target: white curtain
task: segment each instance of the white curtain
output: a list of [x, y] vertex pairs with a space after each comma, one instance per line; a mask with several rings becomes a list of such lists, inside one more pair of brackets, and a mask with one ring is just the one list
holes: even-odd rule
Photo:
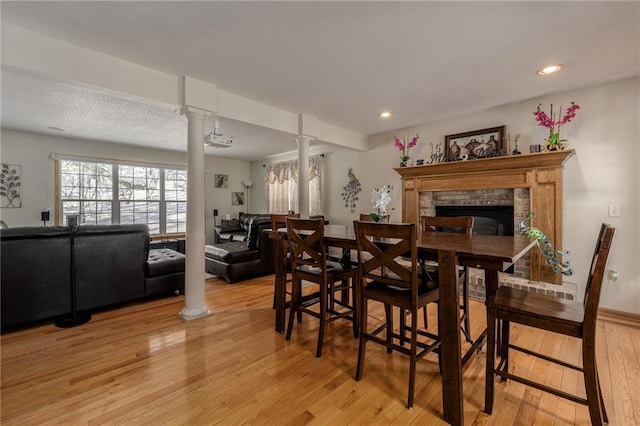
[[[297, 183], [298, 181], [298, 160], [292, 160], [290, 161], [275, 163], [267, 166], [265, 182], [265, 197], [268, 213], [286, 213], [289, 211], [297, 211], [298, 199]], [[317, 215], [321, 214], [321, 175], [324, 159], [323, 154], [309, 157], [309, 215]]]

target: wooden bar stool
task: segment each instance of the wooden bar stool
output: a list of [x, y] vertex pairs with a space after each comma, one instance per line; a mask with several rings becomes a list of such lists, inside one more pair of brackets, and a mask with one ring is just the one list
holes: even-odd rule
[[[286, 336], [286, 340], [290, 340], [293, 328], [294, 315], [304, 313], [319, 319], [318, 342], [316, 352], [316, 357], [320, 357], [322, 353], [325, 327], [327, 323], [342, 318], [352, 321], [354, 336], [358, 336], [358, 318], [355, 300], [355, 284], [358, 270], [348, 262], [339, 263], [328, 260], [328, 255], [324, 237], [324, 221], [320, 219], [299, 219], [287, 217], [287, 236], [292, 263], [292, 292], [291, 307]], [[316, 284], [319, 289], [315, 292], [302, 296], [302, 280]], [[344, 294], [345, 285], [351, 292], [351, 303], [347, 300], [335, 297], [336, 293]], [[319, 304], [318, 311], [310, 309], [314, 304]], [[336, 286], [337, 281], [343, 284]]]
[[[491, 414], [493, 406], [495, 381], [494, 375], [500, 376], [503, 381], [510, 379], [569, 400], [588, 406], [592, 425], [601, 425], [608, 422], [599, 382], [596, 359], [596, 323], [602, 283], [608, 257], [615, 229], [607, 224], [602, 224], [588, 276], [583, 304], [543, 294], [526, 291], [503, 286], [498, 289], [497, 293], [486, 301], [488, 329], [485, 400], [485, 412]], [[509, 372], [509, 349], [519, 351], [565, 367], [574, 369], [583, 373], [586, 393], [586, 399], [521, 377]], [[509, 329], [510, 321], [524, 325], [582, 339], [582, 367], [509, 343]], [[496, 323], [497, 319], [502, 320], [502, 360], [496, 368], [495, 364], [496, 334]]]
[[[418, 279], [416, 224], [395, 224], [355, 221], [354, 224], [358, 254], [359, 275], [358, 290], [358, 306], [361, 313], [361, 327], [356, 374], [356, 380], [361, 380], [364, 368], [366, 343], [370, 341], [386, 346], [388, 354], [394, 350], [409, 356], [410, 363], [407, 408], [413, 407], [416, 373], [416, 362], [439, 347], [441, 341], [437, 335], [418, 329], [417, 317], [419, 309], [439, 299], [439, 288], [427, 290]], [[401, 334], [394, 332], [392, 310], [394, 306], [400, 308], [401, 316], [404, 322], [404, 312], [408, 311], [411, 316], [411, 326], [406, 329], [410, 332], [410, 348], [401, 345], [406, 338]], [[385, 305], [385, 323], [372, 331], [368, 330], [368, 300], [374, 300]], [[384, 331], [385, 338], [377, 336]], [[409, 266], [403, 256], [410, 260]], [[418, 341], [419, 334], [425, 338]]]

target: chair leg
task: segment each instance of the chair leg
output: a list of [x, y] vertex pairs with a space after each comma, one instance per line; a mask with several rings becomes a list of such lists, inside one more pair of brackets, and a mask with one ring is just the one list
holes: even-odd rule
[[357, 381], [361, 380], [364, 366], [365, 356], [365, 352], [366, 338], [365, 336], [367, 332], [368, 304], [366, 299], [364, 299], [361, 307], [360, 305], [361, 313], [361, 327], [359, 339], [358, 353], [358, 357], [356, 369], [356, 377], [355, 377]]
[[357, 338], [359, 335], [359, 326], [360, 322], [358, 301], [357, 288], [356, 278], [351, 278], [351, 302], [352, 310], [353, 330], [354, 338]]
[[[510, 324], [508, 320], [503, 319], [502, 322], [501, 342], [502, 344], [501, 352], [501, 356], [504, 360], [504, 371], [508, 373], [509, 363], [509, 338]], [[501, 377], [501, 382], [507, 382], [507, 378]]]
[[[392, 353], [391, 342], [392, 344], [393, 321], [393, 314], [391, 305], [385, 304], [386, 330], [387, 353]], [[400, 314], [402, 318], [403, 312], [402, 308], [400, 309]], [[401, 320], [400, 319], [402, 325], [402, 319]]]
[[316, 353], [316, 357], [320, 358], [322, 354], [324, 335], [325, 327], [327, 320], [327, 309], [329, 301], [328, 292], [328, 287], [327, 283], [325, 283], [320, 285], [320, 297], [319, 308], [320, 324], [319, 322], [318, 340]]
[[495, 373], [495, 360], [496, 338], [496, 323], [495, 312], [492, 308], [487, 308], [487, 346], [486, 361], [485, 384], [485, 405], [484, 412], [490, 415], [492, 411], [494, 399]]
[[473, 344], [474, 342], [471, 338], [471, 332], [469, 312], [469, 306], [468, 283], [468, 271], [467, 269], [462, 285], [462, 305], [461, 305], [463, 312], [463, 322], [462, 331], [464, 336], [468, 343]]
[[599, 382], [595, 354], [595, 346], [592, 342], [588, 342], [586, 338], [582, 340], [583, 369], [585, 385], [586, 397], [592, 425], [598, 426], [604, 424], [603, 414], [601, 409], [604, 405], [601, 399], [601, 392], [599, 388]]
[[399, 336], [400, 334], [399, 344], [403, 347], [405, 343], [410, 341], [410, 340], [406, 338], [406, 333], [407, 329], [406, 324], [406, 316], [409, 312], [401, 308], [399, 308], [400, 313], [399, 314]]
[[424, 329], [428, 329], [428, 310], [426, 304], [423, 308], [423, 317]]
[[286, 340], [290, 340], [292, 332], [293, 326], [293, 322], [295, 314], [301, 315], [301, 311], [298, 310], [300, 297], [301, 297], [301, 284], [300, 280], [292, 280], [292, 294], [291, 299], [289, 319], [286, 334]]
[[409, 385], [408, 392], [408, 401], [407, 406], [410, 410], [413, 406], [415, 387], [417, 348], [417, 312], [415, 309], [411, 314], [411, 337], [410, 360]]

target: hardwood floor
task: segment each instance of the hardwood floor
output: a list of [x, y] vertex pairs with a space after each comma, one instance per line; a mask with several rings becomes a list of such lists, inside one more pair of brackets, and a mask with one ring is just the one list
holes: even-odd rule
[[[175, 314], [183, 308], [183, 296], [165, 298], [93, 314], [92, 322], [70, 330], [48, 325], [3, 334], [1, 345], [1, 424], [39, 424], [283, 424], [441, 424], [441, 386], [435, 353], [418, 362], [415, 408], [405, 409], [408, 359], [398, 354], [388, 355], [381, 346], [369, 344], [362, 382], [354, 381], [357, 345], [348, 322], [338, 322], [328, 325], [323, 356], [315, 359], [317, 321], [306, 316], [288, 342], [273, 330], [274, 312], [271, 308], [273, 276], [230, 285], [218, 279], [207, 280], [207, 304], [215, 315], [183, 324]], [[497, 384], [493, 416], [482, 413], [484, 393], [484, 349], [464, 369], [465, 425], [589, 425], [587, 408], [512, 382]], [[598, 325], [598, 360], [606, 405], [611, 425], [640, 425], [640, 329], [602, 321]], [[585, 395], [579, 373], [547, 364], [530, 356], [514, 352], [512, 364], [519, 373]], [[541, 331], [514, 327], [511, 339], [517, 344], [525, 344], [580, 363], [580, 341]], [[471, 316], [475, 336], [484, 322], [484, 306], [472, 301]], [[436, 325], [435, 309], [430, 307], [430, 325]], [[371, 316], [382, 317], [382, 309], [372, 309]]]

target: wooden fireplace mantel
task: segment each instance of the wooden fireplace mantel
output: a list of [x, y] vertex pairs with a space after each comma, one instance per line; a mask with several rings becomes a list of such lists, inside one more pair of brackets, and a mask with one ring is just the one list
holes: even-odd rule
[[[549, 238], [556, 249], [562, 249], [562, 170], [566, 161], [576, 153], [573, 149], [561, 151], [443, 163], [430, 165], [396, 168], [402, 179], [402, 221], [418, 223], [419, 213], [419, 192], [510, 188], [529, 188], [529, 193], [531, 210], [535, 212], [534, 225], [542, 230]], [[561, 277], [547, 266], [542, 264], [541, 254], [536, 251], [531, 254], [531, 279], [535, 280], [560, 283]]]

